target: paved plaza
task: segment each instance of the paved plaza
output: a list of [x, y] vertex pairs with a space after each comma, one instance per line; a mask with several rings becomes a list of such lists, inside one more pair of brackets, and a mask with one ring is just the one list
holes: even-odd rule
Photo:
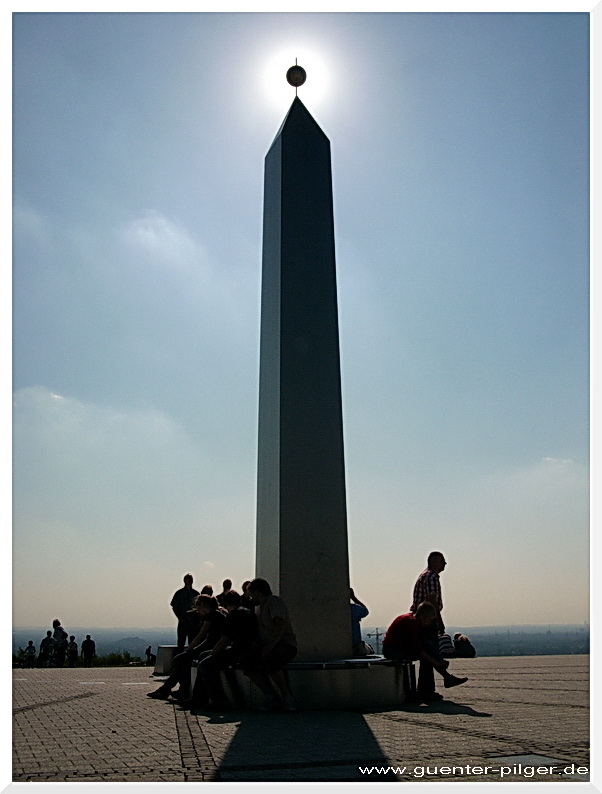
[[[589, 779], [578, 768], [589, 767], [589, 724], [588, 687], [589, 655], [567, 656], [493, 657], [451, 661], [453, 673], [470, 676], [467, 684], [445, 692], [445, 701], [430, 705], [408, 705], [392, 711], [372, 713], [317, 711], [288, 714], [229, 711], [192, 715], [172, 702], [148, 699], [145, 694], [158, 686], [147, 667], [14, 670], [14, 782], [123, 782], [394, 781], [536, 781], [575, 782]], [[530, 775], [538, 767], [546, 767], [546, 773]]]

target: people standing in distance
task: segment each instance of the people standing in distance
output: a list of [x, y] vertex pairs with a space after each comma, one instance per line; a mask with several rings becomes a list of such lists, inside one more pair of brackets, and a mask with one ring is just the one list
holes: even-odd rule
[[57, 667], [63, 667], [68, 647], [68, 632], [63, 628], [59, 619], [53, 619], [53, 635], [56, 645], [54, 659], [54, 665]]
[[95, 646], [95, 642], [91, 639], [91, 635], [87, 634], [85, 639], [81, 645], [81, 654], [83, 661], [83, 667], [93, 667], [93, 661], [96, 655]]
[[67, 651], [68, 667], [75, 667], [77, 663], [78, 655], [78, 645], [75, 640], [75, 636], [71, 635], [69, 638], [69, 642], [68, 644]]
[[443, 677], [444, 687], [449, 688], [464, 683], [469, 679], [453, 676], [447, 670], [450, 661], [444, 659], [439, 652], [437, 634], [432, 638], [431, 626], [436, 624], [436, 611], [432, 604], [423, 601], [417, 607], [415, 614], [411, 612], [398, 616], [388, 628], [383, 641], [383, 654], [386, 658], [394, 660], [420, 660], [419, 677], [417, 688], [417, 697], [422, 702], [429, 702], [443, 698], [435, 691], [434, 669]]
[[193, 583], [193, 575], [189, 573], [183, 577], [184, 587], [175, 592], [170, 603], [173, 611], [178, 620], [177, 631], [177, 653], [182, 652], [186, 644], [190, 642], [198, 632], [198, 620], [195, 620], [189, 611], [193, 608], [194, 600], [200, 593], [192, 587]]
[[40, 643], [40, 650], [38, 658], [38, 667], [48, 667], [52, 666], [53, 658], [56, 647], [56, 642], [52, 635], [52, 631], [48, 630], [45, 636]]
[[24, 649], [25, 661], [25, 668], [32, 668], [35, 666], [36, 654], [36, 649], [33, 640], [28, 640], [28, 646]]

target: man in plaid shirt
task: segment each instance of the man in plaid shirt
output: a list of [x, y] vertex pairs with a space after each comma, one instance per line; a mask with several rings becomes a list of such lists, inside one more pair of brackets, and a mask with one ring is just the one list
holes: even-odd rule
[[427, 561], [427, 568], [419, 576], [414, 587], [413, 594], [413, 601], [409, 611], [415, 614], [420, 603], [425, 602], [432, 604], [435, 609], [436, 615], [436, 624], [439, 634], [445, 633], [445, 627], [441, 614], [443, 606], [441, 592], [439, 573], [443, 571], [446, 565], [446, 561], [442, 552], [434, 551], [429, 554]]

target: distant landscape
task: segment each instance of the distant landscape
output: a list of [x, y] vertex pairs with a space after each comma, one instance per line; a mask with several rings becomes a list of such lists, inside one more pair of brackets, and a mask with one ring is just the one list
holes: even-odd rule
[[[560, 624], [556, 625], [535, 625], [468, 627], [446, 627], [451, 636], [458, 631], [468, 635], [479, 656], [542, 655], [589, 654], [589, 626], [581, 624]], [[79, 645], [88, 633], [95, 640], [97, 654], [103, 656], [109, 654], [126, 652], [135, 657], [144, 657], [145, 650], [150, 644], [155, 654], [158, 645], [175, 644], [175, 627], [137, 628], [92, 628], [66, 627], [70, 634], [74, 634]], [[13, 630], [13, 653], [17, 653], [19, 648], [24, 648], [31, 638], [37, 649], [48, 628], [44, 627], [26, 628], [16, 626]], [[363, 627], [363, 639], [380, 652], [385, 627]]]
[[[561, 624], [557, 625], [520, 625], [469, 627], [459, 627], [447, 626], [446, 631], [453, 637], [453, 633], [460, 632], [467, 635], [475, 648], [478, 656], [545, 655], [588, 654], [590, 645], [589, 636], [589, 626], [581, 624]], [[379, 652], [385, 628], [373, 629], [367, 628], [363, 633], [365, 641], [369, 643]]]

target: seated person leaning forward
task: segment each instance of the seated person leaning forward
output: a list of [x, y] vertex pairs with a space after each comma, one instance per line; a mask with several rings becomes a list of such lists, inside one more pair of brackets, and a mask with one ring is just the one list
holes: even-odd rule
[[[174, 657], [172, 671], [166, 681], [155, 691], [148, 693], [148, 697], [159, 699], [166, 699], [171, 695], [177, 699], [185, 699], [190, 697], [190, 672], [192, 661], [204, 652], [211, 650], [221, 636], [226, 617], [219, 609], [219, 605], [216, 598], [202, 594], [195, 598], [194, 607], [203, 622], [200, 631], [190, 643], [186, 650]], [[172, 693], [173, 687], [179, 683], [179, 689]]]
[[447, 670], [449, 662], [442, 657], [436, 644], [432, 639], [432, 625], [437, 619], [437, 612], [433, 605], [427, 602], [423, 602], [418, 605], [415, 615], [411, 612], [397, 617], [388, 628], [383, 641], [383, 653], [386, 658], [394, 660], [420, 660], [419, 676], [417, 690], [417, 697], [422, 703], [442, 699], [442, 696], [435, 691], [434, 669], [443, 677], [444, 687], [449, 688], [466, 682], [468, 678], [452, 676]]
[[220, 681], [220, 672], [242, 662], [246, 654], [258, 645], [258, 624], [256, 614], [241, 605], [241, 597], [238, 592], [231, 590], [224, 594], [222, 604], [228, 613], [223, 626], [223, 634], [211, 651], [204, 654], [198, 663], [197, 676], [190, 702], [181, 701], [181, 705], [204, 708], [222, 708], [227, 705], [227, 700]]
[[269, 584], [265, 579], [256, 578], [248, 586], [247, 593], [258, 606], [256, 613], [258, 618], [260, 646], [248, 654], [242, 662], [243, 671], [262, 692], [265, 696], [265, 703], [258, 708], [265, 711], [276, 709], [288, 711], [296, 711], [297, 707], [288, 687], [283, 667], [297, 655], [297, 640], [291, 625], [287, 607], [282, 598], [273, 594]]

